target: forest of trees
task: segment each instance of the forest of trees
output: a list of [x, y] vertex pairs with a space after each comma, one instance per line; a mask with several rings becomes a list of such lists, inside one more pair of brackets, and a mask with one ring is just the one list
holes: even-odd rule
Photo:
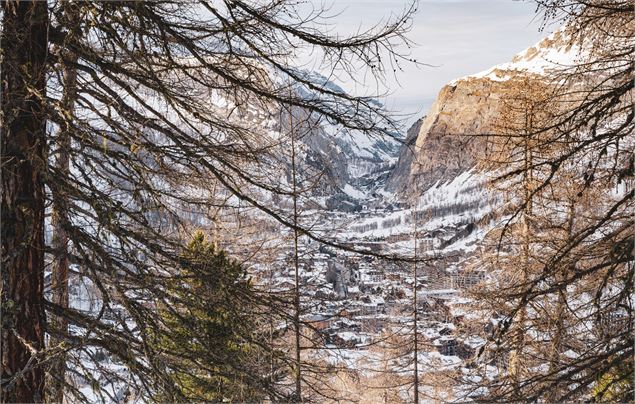
[[[361, 132], [370, 138], [393, 137], [401, 125], [369, 96], [353, 96], [308, 79], [301, 70], [300, 56], [311, 55], [325, 71], [343, 81], [357, 82], [362, 75], [380, 83], [408, 59], [410, 21], [418, 5], [406, 3], [403, 13], [368, 30], [348, 36], [317, 28], [328, 23], [328, 10], [317, 4], [308, 12], [293, 0], [253, 1], [4, 1], [2, 5], [2, 134], [1, 402], [103, 402], [332, 401], [346, 399], [350, 393], [374, 402], [404, 400], [403, 386], [415, 402], [435, 399], [428, 393], [462, 385], [486, 402], [535, 401], [628, 402], [635, 393], [633, 353], [634, 139], [633, 77], [635, 49], [634, 0], [535, 0], [538, 13], [549, 23], [565, 24], [588, 55], [549, 80], [523, 80], [504, 105], [495, 133], [484, 134], [491, 151], [478, 168], [493, 173], [491, 187], [504, 194], [506, 221], [487, 235], [468, 265], [487, 272], [487, 279], [471, 292], [473, 311], [483, 318], [468, 328], [482, 333], [488, 342], [468, 361], [472, 374], [430, 374], [419, 362], [419, 351], [427, 349], [418, 329], [417, 274], [436, 258], [417, 254], [417, 237], [423, 217], [413, 214], [414, 252], [406, 256], [385, 255], [372, 249], [357, 249], [313, 228], [301, 207], [331, 174], [302, 166], [300, 140], [322, 122]], [[377, 377], [362, 377], [302, 353], [324, 345], [316, 326], [301, 321], [300, 238], [337, 250], [358, 253], [409, 267], [414, 277], [411, 322], [371, 347], [385, 358]], [[270, 266], [279, 250], [292, 252], [287, 263], [296, 284], [286, 293], [272, 292], [249, 272], [249, 265]], [[78, 282], [93, 296], [92, 310], [78, 310], [68, 299]], [[111, 390], [115, 383], [126, 387], [124, 397]], [[281, 138], [267, 139], [267, 130], [280, 132]], [[219, 99], [229, 107], [218, 108], [209, 99]], [[90, 397], [78, 385], [91, 385]], [[465, 402], [473, 395], [451, 399]], [[499, 371], [490, 377], [492, 363]], [[280, 240], [267, 240], [275, 232]]]
[[560, 402], [584, 399], [600, 402], [628, 402], [634, 398], [633, 341], [633, 289], [635, 232], [633, 190], [634, 158], [633, 59], [635, 30], [632, 1], [538, 1], [548, 18], [557, 18], [567, 23], [573, 37], [585, 50], [584, 61], [563, 69], [549, 82], [526, 81], [519, 83], [518, 96], [506, 100], [498, 134], [491, 137], [492, 151], [485, 164], [498, 172], [494, 185], [505, 189], [512, 218], [487, 238], [492, 249], [477, 262], [494, 274], [493, 281], [475, 294], [485, 311], [501, 320], [501, 327], [493, 332], [491, 343], [482, 353], [481, 364], [493, 356], [506, 361], [507, 375], [495, 379], [489, 387], [489, 400], [518, 400]]

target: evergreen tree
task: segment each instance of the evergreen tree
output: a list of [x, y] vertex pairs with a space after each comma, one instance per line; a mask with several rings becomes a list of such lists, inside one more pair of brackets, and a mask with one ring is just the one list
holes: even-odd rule
[[257, 401], [266, 396], [269, 364], [265, 359], [271, 355], [266, 352], [266, 334], [257, 328], [264, 322], [256, 302], [257, 297], [244, 268], [206, 240], [203, 233], [198, 231], [181, 254], [181, 262], [177, 274], [166, 286], [166, 298], [157, 306], [161, 327], [152, 331], [152, 345], [157, 354], [156, 360], [166, 371], [168, 380], [173, 383], [175, 390], [167, 389], [155, 398], [165, 401]]

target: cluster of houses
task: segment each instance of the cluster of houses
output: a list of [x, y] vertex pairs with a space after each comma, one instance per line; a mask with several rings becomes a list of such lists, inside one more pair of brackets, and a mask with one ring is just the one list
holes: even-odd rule
[[[407, 330], [413, 319], [413, 286], [414, 282], [413, 265], [325, 247], [312, 251], [305, 245], [301, 246], [299, 268], [299, 286], [303, 311], [302, 322], [321, 335], [325, 346], [362, 350], [387, 333], [398, 328]], [[455, 270], [456, 259], [449, 257], [444, 259], [435, 260], [434, 264], [418, 265], [416, 277], [417, 282], [417, 315], [420, 333], [441, 355], [456, 356], [466, 358], [473, 354], [474, 347], [459, 340], [454, 331], [463, 319], [461, 315], [454, 315], [452, 302], [458, 301], [461, 288], [476, 283], [482, 278], [482, 274], [464, 274]], [[275, 290], [291, 293], [295, 290], [295, 267], [292, 263], [293, 251], [289, 250], [284, 255], [278, 272], [273, 277]], [[376, 251], [383, 247], [378, 243], [366, 242], [353, 245], [358, 250], [366, 248]]]

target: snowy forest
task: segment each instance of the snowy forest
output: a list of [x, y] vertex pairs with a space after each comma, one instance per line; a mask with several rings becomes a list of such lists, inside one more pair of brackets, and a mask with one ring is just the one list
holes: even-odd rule
[[[417, 59], [412, 50], [435, 39], [417, 35], [417, 19], [428, 0], [403, 0], [392, 12], [352, 32], [337, 30], [338, 2], [303, 0], [165, 0], [147, 1], [3, 0], [1, 15], [1, 287], [1, 403], [308, 402], [327, 403], [634, 402], [635, 142], [635, 0], [527, 0], [541, 40], [521, 46], [509, 61], [444, 83], [429, 107], [412, 117], [386, 105], [392, 85], [413, 65], [424, 83], [437, 61]], [[366, 21], [364, 7], [353, 1], [351, 10]]]

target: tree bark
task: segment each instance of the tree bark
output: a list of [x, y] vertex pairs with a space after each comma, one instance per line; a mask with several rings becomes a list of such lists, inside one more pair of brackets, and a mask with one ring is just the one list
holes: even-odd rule
[[40, 363], [44, 340], [45, 317], [43, 301], [44, 237], [44, 220], [45, 196], [43, 176], [46, 164], [44, 151], [46, 132], [45, 104], [48, 13], [47, 2], [39, 1], [4, 1], [3, 6], [2, 61], [2, 138], [1, 145], [2, 183], [1, 222], [2, 250], [2, 332], [1, 339], [2, 361], [2, 402], [41, 402], [44, 398], [44, 372]]

